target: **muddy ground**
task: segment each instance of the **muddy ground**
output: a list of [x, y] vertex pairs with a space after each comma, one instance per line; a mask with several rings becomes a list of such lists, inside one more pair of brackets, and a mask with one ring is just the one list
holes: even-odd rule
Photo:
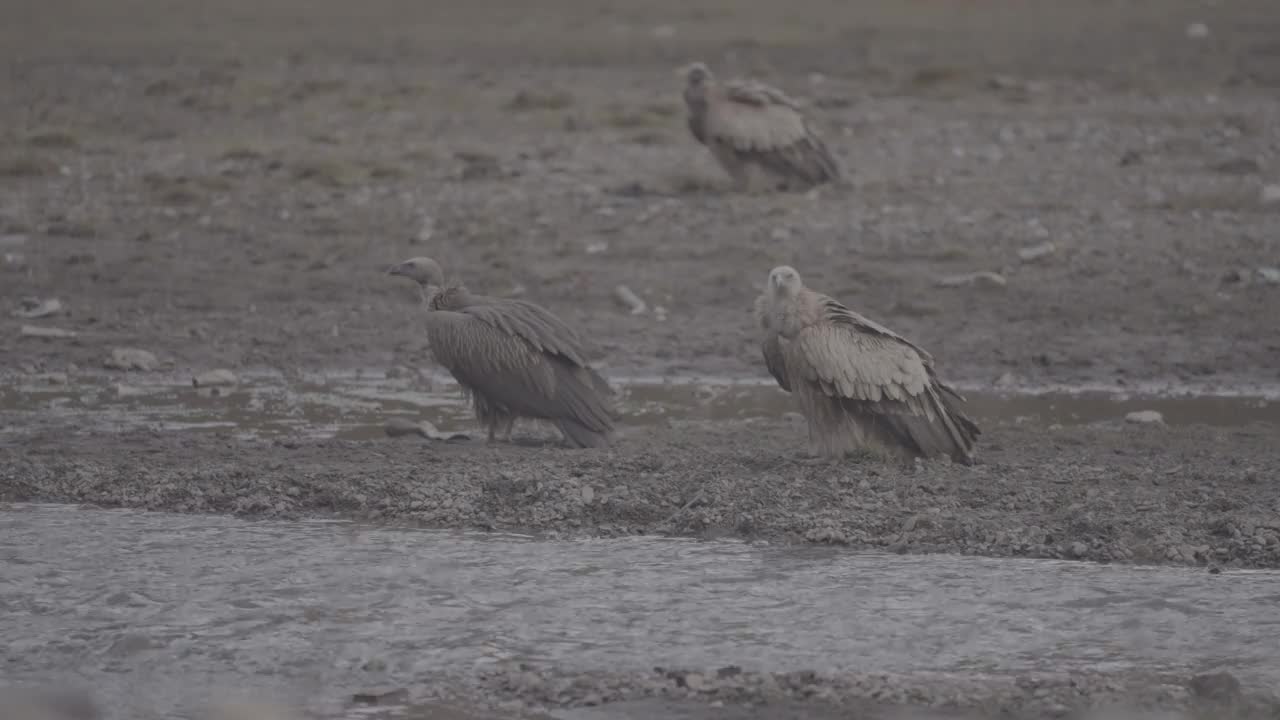
[[[208, 4], [78, 1], [26, 5], [0, 33], [0, 307], [0, 369], [23, 373], [98, 370], [114, 346], [149, 349], [177, 372], [270, 367], [286, 371], [425, 364], [412, 289], [380, 274], [389, 263], [417, 253], [437, 256], [479, 291], [535, 299], [583, 327], [596, 341], [606, 373], [763, 374], [748, 312], [767, 269], [785, 261], [821, 288], [931, 349], [945, 378], [966, 382], [1091, 383], [1188, 382], [1229, 387], [1280, 381], [1280, 188], [1280, 16], [1271, 0], [1095, 2], [910, 0], [906, 2], [550, 1], [529, 7], [497, 2], [231, 0]], [[336, 513], [443, 526], [612, 534], [655, 532], [841, 543], [887, 549], [1280, 568], [1280, 452], [1275, 425], [1229, 428], [1111, 424], [1051, 429], [987, 421], [981, 466], [932, 464], [910, 471], [855, 461], [834, 469], [795, 461], [804, 430], [794, 422], [678, 423], [626, 432], [611, 452], [395, 440], [262, 443], [176, 434], [104, 432], [65, 415], [31, 419], [0, 442], [0, 500], [35, 499], [272, 516]], [[731, 193], [707, 153], [686, 136], [673, 69], [693, 58], [774, 83], [806, 101], [851, 175], [850, 187], [800, 195], [748, 196]], [[12, 316], [26, 297], [61, 300], [63, 310], [34, 320]], [[612, 299], [619, 283], [645, 298], [651, 311], [631, 316]], [[1005, 282], [940, 287], [939, 279], [985, 270]], [[23, 324], [75, 331], [74, 338], [23, 337]], [[1053, 251], [1025, 260], [1018, 252], [1049, 244]]]
[[[378, 273], [393, 261], [424, 252], [439, 257], [477, 289], [494, 294], [521, 293], [575, 320], [597, 340], [610, 369], [762, 374], [747, 312], [769, 267], [786, 261], [822, 288], [932, 349], [949, 378], [987, 382], [1007, 372], [1030, 381], [1280, 380], [1280, 337], [1271, 318], [1280, 296], [1280, 204], [1264, 200], [1264, 187], [1280, 183], [1280, 17], [1269, 0], [1060, 3], [921, 0], [840, 4], [661, 0], [646, 3], [555, 0], [532, 11], [492, 0], [453, 5], [386, 0], [359, 3], [237, 0], [196, 8], [149, 0], [32, 4], [1, 29], [0, 182], [1, 288], [0, 355], [7, 366], [52, 370], [100, 364], [106, 347], [124, 344], [154, 351], [180, 366], [377, 367], [423, 361], [410, 288]], [[726, 74], [758, 76], [805, 100], [851, 174], [851, 188], [806, 195], [747, 197], [728, 193], [720, 172], [684, 128], [674, 68], [697, 57]], [[67, 312], [27, 323], [77, 331], [77, 339], [25, 339], [11, 311], [23, 296], [59, 297]], [[977, 271], [1001, 272], [1006, 286], [937, 287], [937, 279]], [[666, 316], [626, 314], [611, 297], [623, 282]], [[1017, 251], [1048, 242], [1055, 252], [1025, 263]]]
[[[0, 469], [0, 500], [48, 500], [185, 512], [230, 512], [271, 518], [329, 513], [436, 527], [481, 528], [605, 536], [652, 533], [826, 543], [909, 551], [1236, 567], [1280, 568], [1280, 457], [1275, 427], [1144, 426], [1121, 421], [1047, 430], [1010, 421], [988, 425], [981, 465], [966, 468], [943, 460], [904, 469], [873, 460], [814, 465], [799, 457], [806, 431], [795, 418], [737, 422], [679, 422], [624, 429], [615, 448], [607, 451], [572, 451], [555, 444], [487, 446], [483, 441], [452, 443], [409, 437], [383, 441], [279, 440], [268, 443], [168, 432], [115, 432], [95, 426], [68, 433], [67, 421], [53, 421], [7, 447]], [[536, 426], [522, 426], [516, 437], [534, 441]]]
[[[268, 367], [286, 372], [429, 364], [413, 288], [380, 272], [393, 260], [429, 252], [487, 293], [524, 295], [575, 321], [596, 340], [606, 373], [764, 374], [748, 311], [766, 270], [779, 262], [934, 351], [944, 378], [970, 384], [1191, 382], [1232, 387], [1280, 380], [1280, 338], [1273, 319], [1280, 292], [1280, 207], [1263, 189], [1280, 182], [1280, 17], [1268, 1], [1061, 4], [1048, 0], [831, 4], [554, 2], [522, 14], [490, 0], [447, 8], [387, 0], [359, 4], [234, 1], [197, 9], [136, 1], [34, 5], [1, 29], [0, 178], [0, 363], [14, 373], [98, 371], [114, 346], [144, 348], [175, 372]], [[990, 425], [980, 469], [923, 469], [923, 491], [890, 471], [851, 468], [846, 475], [791, 464], [798, 433], [732, 425], [634, 433], [614, 455], [376, 444], [277, 449], [172, 437], [68, 435], [77, 422], [64, 413], [32, 421], [6, 441], [5, 468], [63, 463], [9, 476], [5, 494], [188, 509], [369, 510], [443, 523], [726, 532], [976, 551], [1160, 560], [1174, 554], [1273, 566], [1275, 546], [1236, 538], [1218, 513], [1253, 538], [1250, 514], [1275, 509], [1276, 429], [1033, 429]], [[851, 188], [787, 195], [736, 195], [683, 127], [674, 67], [692, 58], [773, 82], [804, 99], [852, 174]], [[540, 506], [525, 481], [569, 482], [580, 476], [608, 497], [616, 478], [649, 500], [568, 511]], [[909, 516], [968, 506], [973, 521], [921, 522], [903, 540], [890, 540]], [[461, 502], [454, 511], [412, 506], [427, 482], [445, 485]], [[36, 319], [11, 316], [24, 297], [60, 299], [62, 310]], [[998, 270], [1007, 284], [937, 287], [939, 277]], [[631, 316], [612, 299], [620, 283], [649, 301], [650, 312]], [[75, 338], [23, 337], [21, 325], [64, 328]], [[230, 477], [191, 498], [182, 478]], [[882, 483], [898, 499], [866, 502], [864, 483]], [[667, 518], [701, 489], [717, 498]], [[1025, 262], [1017, 251], [1047, 243], [1054, 251]], [[262, 490], [278, 482], [297, 494], [274, 498]], [[1025, 526], [1004, 528], [1008, 510], [1025, 514]], [[117, 484], [81, 477], [99, 467]]]

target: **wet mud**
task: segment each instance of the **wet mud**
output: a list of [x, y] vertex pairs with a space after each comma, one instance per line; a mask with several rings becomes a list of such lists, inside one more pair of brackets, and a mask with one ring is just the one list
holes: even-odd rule
[[[1280, 567], [1280, 434], [1272, 392], [1280, 377], [1274, 310], [1280, 302], [1280, 209], [1277, 22], [1273, 0], [1098, 2], [751, 2], [543, 3], [533, 15], [487, 0], [448, 8], [389, 0], [362, 3], [231, 0], [199, 8], [135, 0], [123, 4], [45, 3], [0, 26], [0, 202], [0, 368], [9, 379], [0, 388], [0, 498], [273, 518], [340, 516], [429, 527], [527, 530], [543, 538], [667, 534], [933, 553], [1191, 565], [1204, 571]], [[389, 419], [429, 420], [444, 431], [473, 431], [460, 407], [418, 370], [430, 366], [413, 289], [382, 274], [387, 264], [417, 254], [435, 255], [477, 291], [542, 303], [588, 333], [609, 377], [765, 377], [748, 308], [768, 268], [787, 262], [820, 288], [932, 351], [942, 377], [966, 388], [984, 427], [978, 466], [809, 465], [796, 459], [805, 431], [776, 391], [744, 386], [632, 386], [618, 446], [602, 453], [565, 451], [545, 428], [521, 425], [515, 446], [386, 435]], [[750, 675], [739, 689], [707, 669], [706, 692], [662, 674], [506, 670], [439, 680], [439, 696], [501, 716], [569, 706], [581, 717], [768, 717], [868, 713], [861, 695], [890, 697], [892, 713], [1000, 695], [981, 716], [1060, 716], [1059, 691], [979, 679], [972, 694], [953, 695], [945, 681]], [[686, 132], [671, 69], [692, 59], [773, 83], [801, 99], [850, 173], [850, 185], [802, 195], [739, 196]], [[1155, 717], [1256, 717], [1257, 707], [1235, 697], [1202, 713], [1184, 677], [1150, 706]], [[94, 375], [119, 347], [148, 350], [156, 368]], [[402, 384], [324, 378], [328, 368], [400, 368]], [[1057, 679], [1062, 696], [1105, 697], [1110, 680]], [[189, 388], [190, 377], [220, 367], [244, 379], [227, 388]], [[634, 315], [612, 299], [623, 283], [650, 307]], [[1189, 389], [1212, 398], [1147, 397], [1150, 387]], [[1131, 393], [1127, 400], [1070, 392], [1084, 387]], [[1157, 410], [1163, 422], [1125, 422], [1128, 412]], [[1004, 391], [1054, 387], [1068, 392], [1034, 398]]]
[[[0, 433], [20, 432], [46, 420], [56, 423], [72, 418], [79, 427], [114, 431], [143, 428], [177, 431], [230, 433], [244, 439], [299, 437], [371, 440], [385, 436], [388, 423], [427, 421], [444, 432], [475, 431], [471, 409], [463, 403], [456, 382], [443, 376], [369, 370], [325, 373], [290, 381], [272, 374], [241, 376], [235, 384], [203, 387], [164, 376], [83, 375], [75, 379], [14, 375], [0, 379], [0, 418], [10, 418]], [[1263, 395], [1125, 394], [1097, 391], [1011, 391], [964, 389], [969, 413], [986, 422], [1007, 422], [1053, 427], [1115, 421], [1135, 412], [1157, 412], [1166, 425], [1202, 425], [1219, 428], [1249, 426], [1256, 423], [1280, 425], [1280, 387], [1254, 389]], [[622, 422], [629, 426], [651, 426], [673, 421], [738, 421], [779, 417], [796, 411], [795, 401], [771, 380], [681, 377], [657, 379], [612, 377]]]
[[[415, 390], [370, 372], [363, 382], [294, 385], [247, 380], [214, 396], [164, 383], [121, 394], [118, 386], [91, 383], [64, 388], [10, 386], [3, 391], [0, 498], [288, 518], [329, 514], [430, 527], [504, 529], [556, 535], [610, 536], [648, 534], [745, 538], [927, 552], [1233, 567], [1280, 568], [1280, 447], [1275, 402], [1259, 398], [1126, 398], [975, 395], [975, 416], [984, 429], [979, 465], [967, 469], [940, 459], [905, 467], [866, 458], [815, 464], [803, 456], [805, 429], [784, 394], [766, 385], [701, 383], [621, 386], [625, 420], [614, 448], [599, 452], [566, 450], [550, 428], [530, 422], [519, 423], [513, 442], [490, 444], [473, 428], [456, 394], [443, 385]], [[391, 418], [435, 420], [453, 441], [388, 435], [384, 425]], [[1130, 422], [1130, 407], [1168, 411], [1169, 422]]]

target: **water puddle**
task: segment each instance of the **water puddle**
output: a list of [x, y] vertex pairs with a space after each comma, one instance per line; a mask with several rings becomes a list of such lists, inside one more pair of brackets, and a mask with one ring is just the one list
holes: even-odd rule
[[507, 658], [576, 670], [739, 665], [748, 670], [979, 673], [1070, 670], [1170, 672], [1229, 670], [1250, 686], [1274, 687], [1280, 680], [1273, 639], [1280, 635], [1280, 573], [1260, 571], [1207, 574], [1203, 570], [963, 557], [856, 554], [823, 548], [650, 538], [545, 542], [517, 535], [408, 530], [337, 521], [269, 521], [20, 504], [0, 511], [0, 641], [7, 680], [89, 687], [114, 718], [187, 717], [187, 709], [247, 695], [302, 705], [321, 715], [341, 716], [352, 693], [376, 687], [408, 687], [434, 673], [466, 672]]
[[[69, 384], [53, 384], [37, 376], [0, 386], [0, 433], [19, 431], [18, 416], [93, 418], [101, 429], [150, 428], [173, 431], [228, 432], [245, 437], [301, 436], [364, 439], [382, 437], [388, 420], [429, 421], [445, 432], [473, 428], [469, 410], [462, 403], [456, 385], [443, 378], [387, 378], [381, 371], [307, 376], [288, 380], [272, 375], [246, 376], [236, 386], [203, 388], [152, 376], [92, 377]], [[1280, 424], [1280, 400], [1234, 395], [1166, 396], [1120, 395], [1098, 391], [1019, 393], [966, 390], [970, 411], [979, 421], [1010, 420], [1047, 425], [1071, 425], [1117, 420], [1134, 410], [1160, 411], [1166, 423], [1236, 426], [1258, 423]], [[721, 420], [775, 417], [794, 410], [794, 400], [767, 380], [627, 379], [616, 381], [625, 424], [644, 425], [675, 419]]]

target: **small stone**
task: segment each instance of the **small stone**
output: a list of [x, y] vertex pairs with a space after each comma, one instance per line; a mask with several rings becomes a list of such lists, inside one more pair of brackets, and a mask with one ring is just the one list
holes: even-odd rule
[[1125, 417], [1126, 422], [1144, 424], [1163, 424], [1164, 420], [1160, 412], [1152, 410], [1142, 410], [1128, 413]]
[[1219, 672], [1196, 675], [1188, 682], [1188, 688], [1194, 696], [1201, 698], [1220, 701], [1233, 699], [1241, 693], [1241, 684], [1234, 676], [1227, 672]]
[[76, 332], [57, 328], [41, 327], [37, 326], [23, 325], [20, 331], [21, 336], [54, 339], [69, 338], [76, 337]]
[[615, 289], [614, 294], [614, 298], [622, 305], [628, 309], [631, 315], [638, 315], [644, 313], [647, 309], [646, 303], [626, 285], [618, 285]]
[[1263, 204], [1269, 204], [1280, 203], [1280, 184], [1265, 185], [1260, 192], [1260, 199]]
[[1085, 557], [1088, 551], [1088, 547], [1084, 542], [1076, 541], [1069, 547], [1070, 556], [1077, 559]]
[[215, 369], [200, 374], [194, 377], [192, 381], [193, 386], [200, 387], [220, 386], [233, 385], [237, 383], [237, 379], [235, 375], [232, 371], [225, 369]]
[[407, 689], [399, 688], [381, 690], [372, 690], [359, 692], [352, 694], [352, 703], [366, 705], [389, 705], [405, 703], [410, 699]]
[[1191, 39], [1202, 39], [1206, 37], [1210, 34], [1210, 29], [1205, 23], [1199, 22], [1189, 24], [1186, 28], [1186, 36]]
[[707, 688], [707, 681], [705, 677], [699, 673], [691, 672], [684, 676], [684, 680], [685, 684], [689, 689], [700, 692]]
[[994, 288], [1004, 288], [1007, 284], [1006, 279], [1000, 274], [990, 271], [976, 272], [944, 277], [938, 280], [936, 284], [941, 287], [952, 287], [975, 286]]
[[60, 301], [56, 298], [43, 299], [27, 297], [21, 300], [19, 309], [12, 312], [14, 316], [27, 319], [34, 319], [49, 316], [61, 312], [63, 307]]
[[1018, 385], [1018, 378], [1014, 373], [1007, 371], [999, 376], [993, 383], [994, 386], [998, 388], [1011, 388]]
[[584, 486], [581, 490], [581, 499], [584, 504], [591, 504], [594, 500], [595, 496], [594, 489], [590, 486]]
[[424, 216], [419, 229], [414, 239], [417, 244], [425, 244], [429, 242], [434, 235], [435, 229], [435, 220], [430, 216]]
[[1044, 242], [1036, 245], [1020, 249], [1017, 253], [1020, 259], [1024, 262], [1032, 262], [1052, 254], [1056, 251], [1056, 245], [1052, 242]]
[[103, 362], [105, 367], [123, 370], [137, 370], [145, 372], [152, 370], [158, 365], [158, 360], [154, 354], [145, 350], [130, 348], [113, 348], [110, 358]]
[[1268, 267], [1261, 267], [1257, 269], [1257, 273], [1264, 282], [1271, 284], [1280, 284], [1280, 268]]
[[1257, 160], [1245, 157], [1234, 157], [1211, 165], [1210, 169], [1218, 173], [1230, 175], [1247, 175], [1260, 173], [1262, 169]]
[[410, 435], [426, 436], [419, 424], [411, 420], [404, 418], [393, 418], [384, 423], [384, 433], [389, 437], [402, 437]]

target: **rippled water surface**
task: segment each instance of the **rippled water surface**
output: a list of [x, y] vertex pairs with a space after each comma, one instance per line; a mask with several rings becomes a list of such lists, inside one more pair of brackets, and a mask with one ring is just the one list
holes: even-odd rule
[[90, 688], [122, 718], [159, 716], [234, 693], [263, 693], [334, 712], [350, 692], [514, 657], [572, 668], [740, 665], [747, 668], [997, 672], [1033, 669], [1231, 670], [1249, 684], [1280, 684], [1280, 574], [1263, 572], [1206, 573], [1202, 570], [935, 556], [904, 556], [670, 539], [538, 541], [522, 536], [386, 529], [332, 521], [277, 522], [44, 506], [14, 506], [0, 513], [0, 642], [6, 677], [19, 681], [67, 680]]

